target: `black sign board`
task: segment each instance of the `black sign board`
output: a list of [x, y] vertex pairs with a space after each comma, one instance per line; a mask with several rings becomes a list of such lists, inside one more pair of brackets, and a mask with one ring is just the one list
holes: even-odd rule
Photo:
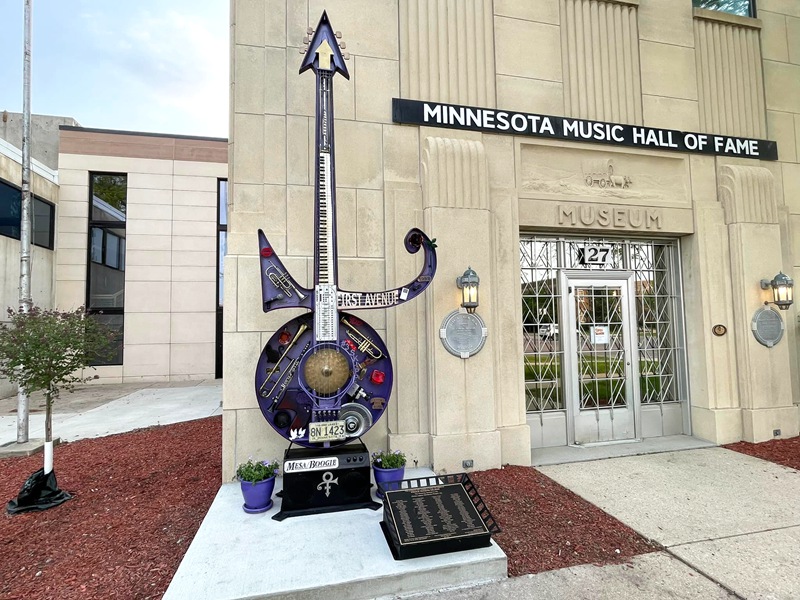
[[580, 142], [619, 145], [639, 148], [729, 156], [762, 160], [778, 160], [777, 142], [773, 141], [632, 125], [612, 123], [499, 109], [476, 107], [394, 98], [392, 102], [393, 121], [399, 123], [525, 136], [559, 139]]
[[[420, 487], [406, 487], [402, 489], [389, 489], [385, 491], [383, 520], [381, 526], [394, 557], [398, 560], [491, 546], [491, 533], [499, 530], [477, 494], [476, 490], [465, 474], [447, 479], [435, 478], [437, 483]], [[421, 480], [404, 480], [400, 485], [417, 482]]]

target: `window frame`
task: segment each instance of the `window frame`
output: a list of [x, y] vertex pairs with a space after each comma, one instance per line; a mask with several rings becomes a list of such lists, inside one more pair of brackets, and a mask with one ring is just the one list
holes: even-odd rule
[[[86, 257], [86, 311], [88, 315], [120, 316], [122, 320], [120, 335], [119, 362], [102, 361], [98, 362], [93, 362], [91, 366], [120, 366], [124, 364], [125, 297], [125, 263], [126, 239], [114, 234], [120, 240], [118, 256], [118, 268], [107, 265], [107, 230], [118, 229], [126, 230], [127, 224], [127, 197], [129, 173], [100, 171], [88, 171], [88, 178], [89, 197], [88, 206], [88, 228], [87, 233], [88, 245]], [[125, 220], [107, 220], [93, 219], [94, 205], [94, 182], [95, 176], [117, 176], [125, 178], [126, 195], [125, 202]], [[122, 306], [116, 307], [93, 307], [91, 302], [92, 264], [119, 271], [123, 273], [122, 296]], [[102, 232], [100, 261], [94, 261], [92, 257], [92, 232], [97, 229]]]
[[[31, 193], [32, 208], [31, 221], [32, 219], [31, 240], [31, 244], [37, 247], [49, 250], [54, 251], [55, 227], [55, 222], [56, 204], [50, 201], [46, 200], [35, 194]], [[35, 203], [40, 202], [49, 208], [49, 232], [47, 245], [42, 245], [36, 241], [36, 232]], [[4, 178], [0, 178], [0, 184], [3, 184], [19, 192], [20, 206], [20, 212], [21, 214], [22, 191], [20, 187]], [[0, 231], [0, 236], [5, 237], [19, 241], [21, 236], [17, 237], [4, 233]], [[20, 230], [21, 228], [21, 216], [20, 218]]]

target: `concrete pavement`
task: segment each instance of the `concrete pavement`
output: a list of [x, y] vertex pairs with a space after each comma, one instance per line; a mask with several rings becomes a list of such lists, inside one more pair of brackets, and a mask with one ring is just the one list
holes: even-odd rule
[[[151, 426], [169, 424], [221, 414], [222, 388], [221, 379], [189, 382], [129, 384], [91, 384], [78, 387], [74, 393], [64, 392], [53, 405], [53, 435], [65, 442], [120, 433]], [[16, 396], [0, 399], [0, 458], [5, 452], [12, 452], [16, 443]], [[42, 393], [38, 392], [30, 397], [30, 439], [44, 437], [44, 402]]]

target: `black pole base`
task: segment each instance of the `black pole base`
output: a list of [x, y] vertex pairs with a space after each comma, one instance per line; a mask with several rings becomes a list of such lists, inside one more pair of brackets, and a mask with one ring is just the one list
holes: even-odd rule
[[32, 474], [23, 485], [16, 499], [9, 501], [6, 507], [7, 513], [11, 515], [33, 510], [45, 510], [59, 505], [72, 498], [70, 494], [58, 488], [54, 470], [45, 475], [43, 467]]

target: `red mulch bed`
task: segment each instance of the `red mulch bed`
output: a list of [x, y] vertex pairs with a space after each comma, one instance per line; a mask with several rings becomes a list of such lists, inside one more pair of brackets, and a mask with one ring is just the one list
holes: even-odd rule
[[15, 497], [27, 477], [41, 466], [42, 455], [0, 460], [0, 559], [0, 598], [17, 600], [80, 599], [138, 599], [161, 598], [219, 488], [221, 480], [221, 417], [205, 419], [62, 445], [55, 449], [55, 468], [59, 486], [75, 497], [54, 509], [9, 516], [5, 514], [5, 501]]
[[658, 550], [657, 546], [647, 541], [635, 532], [606, 513], [532, 468], [516, 466], [507, 467], [470, 474], [488, 508], [503, 531], [493, 537], [508, 556], [508, 576], [516, 576], [589, 563], [604, 564], [625, 562], [633, 556]]
[[[0, 600], [142, 599], [161, 598], [221, 484], [221, 419], [217, 417], [62, 445], [54, 453], [59, 486], [75, 498], [51, 510], [0, 517]], [[630, 529], [534, 469], [522, 467], [508, 467], [471, 474], [502, 532], [494, 538], [507, 554], [510, 577], [587, 563], [600, 564], [626, 562], [630, 557], [658, 549]], [[16, 496], [24, 480], [41, 466], [41, 454], [33, 457], [0, 460], [0, 500], [4, 502]]]
[[800, 437], [772, 440], [756, 444], [747, 442], [738, 442], [733, 444], [725, 445], [725, 448], [799, 470], [800, 470]]

